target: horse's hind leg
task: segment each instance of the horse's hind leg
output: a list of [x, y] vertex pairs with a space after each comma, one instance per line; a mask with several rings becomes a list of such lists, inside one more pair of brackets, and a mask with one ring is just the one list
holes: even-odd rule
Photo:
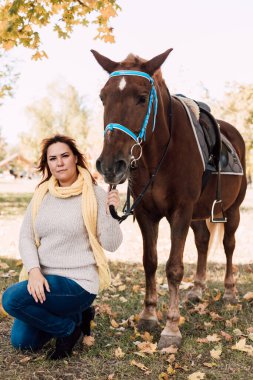
[[146, 290], [144, 304], [144, 308], [140, 315], [140, 319], [138, 323], [138, 328], [144, 330], [151, 330], [158, 325], [158, 321], [156, 312], [157, 302], [156, 280], [155, 276], [157, 268], [157, 245], [158, 231], [159, 221], [152, 221], [146, 214], [138, 212], [136, 212], [137, 220], [141, 230], [143, 239], [143, 262], [145, 274], [146, 284]]
[[193, 230], [195, 238], [195, 243], [197, 248], [198, 254], [197, 268], [193, 287], [188, 293], [188, 300], [195, 302], [201, 300], [203, 291], [205, 288], [206, 274], [207, 256], [210, 234], [205, 221], [194, 221], [191, 223], [191, 227]]
[[226, 268], [225, 278], [224, 282], [225, 290], [223, 298], [225, 300], [232, 303], [237, 303], [237, 292], [233, 273], [232, 262], [233, 253], [235, 248], [235, 233], [237, 229], [239, 224], [240, 218], [239, 206], [232, 206], [232, 207], [226, 211], [227, 221], [224, 225], [224, 234], [223, 243], [226, 256], [227, 263]]

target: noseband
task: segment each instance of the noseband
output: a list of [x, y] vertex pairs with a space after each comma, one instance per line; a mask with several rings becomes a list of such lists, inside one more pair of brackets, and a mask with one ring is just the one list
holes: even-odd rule
[[156, 90], [154, 84], [154, 79], [148, 74], [144, 72], [131, 70], [121, 70], [110, 73], [110, 77], [123, 76], [137, 76], [142, 77], [148, 80], [151, 84], [151, 88], [149, 98], [149, 102], [147, 112], [144, 119], [143, 123], [138, 136], [129, 129], [121, 124], [115, 123], [109, 123], [106, 127], [104, 133], [105, 135], [108, 131], [112, 131], [115, 129], [120, 130], [128, 135], [135, 140], [136, 144], [140, 145], [142, 141], [146, 139], [146, 131], [153, 104], [154, 104], [154, 112], [152, 132], [154, 131], [156, 120], [158, 104], [158, 100]]

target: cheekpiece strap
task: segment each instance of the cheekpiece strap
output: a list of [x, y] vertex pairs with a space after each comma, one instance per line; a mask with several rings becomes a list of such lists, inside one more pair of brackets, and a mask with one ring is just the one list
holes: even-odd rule
[[124, 76], [137, 76], [142, 77], [148, 79], [151, 84], [151, 89], [149, 99], [148, 109], [138, 136], [137, 136], [130, 130], [124, 126], [120, 124], [115, 123], [111, 123], [106, 126], [104, 133], [105, 135], [108, 130], [113, 131], [113, 129], [117, 129], [122, 131], [127, 134], [131, 137], [138, 143], [143, 140], [145, 141], [146, 137], [146, 130], [149, 119], [151, 112], [153, 103], [154, 101], [154, 112], [152, 132], [154, 131], [155, 127], [157, 112], [158, 104], [158, 100], [156, 90], [154, 84], [154, 79], [148, 74], [144, 72], [131, 70], [118, 70], [120, 71], [115, 71], [111, 73], [109, 77]]

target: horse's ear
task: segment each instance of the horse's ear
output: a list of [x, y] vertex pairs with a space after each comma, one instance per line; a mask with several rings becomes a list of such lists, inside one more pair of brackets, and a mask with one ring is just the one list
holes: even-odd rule
[[142, 69], [150, 75], [152, 76], [155, 72], [158, 68], [159, 69], [166, 59], [170, 53], [173, 49], [172, 48], [167, 50], [163, 53], [142, 64]]
[[109, 73], [109, 74], [113, 72], [119, 64], [118, 62], [115, 62], [97, 52], [98, 51], [92, 50], [91, 51], [97, 61], [103, 69]]

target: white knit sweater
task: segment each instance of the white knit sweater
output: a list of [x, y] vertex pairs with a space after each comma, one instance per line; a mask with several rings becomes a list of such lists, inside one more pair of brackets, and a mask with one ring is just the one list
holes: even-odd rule
[[[40, 267], [42, 274], [51, 274], [63, 276], [71, 279], [75, 281], [82, 287], [91, 293], [97, 294], [99, 287], [99, 281], [97, 268], [92, 250], [90, 245], [87, 231], [83, 221], [81, 206], [81, 195], [71, 197], [63, 199], [54, 197], [48, 192], [43, 200], [38, 212], [35, 222], [36, 233], [40, 240], [40, 244], [39, 248], [36, 247], [33, 230], [31, 212], [32, 208], [30, 203], [28, 207], [21, 227], [19, 245], [20, 254], [25, 267], [28, 272], [35, 267]], [[100, 243], [105, 250], [113, 252], [119, 247], [122, 241], [122, 233], [118, 222], [109, 215], [106, 214], [106, 202], [107, 196], [105, 191], [101, 187], [94, 185], [95, 193], [98, 205], [97, 226], [97, 236]]]

